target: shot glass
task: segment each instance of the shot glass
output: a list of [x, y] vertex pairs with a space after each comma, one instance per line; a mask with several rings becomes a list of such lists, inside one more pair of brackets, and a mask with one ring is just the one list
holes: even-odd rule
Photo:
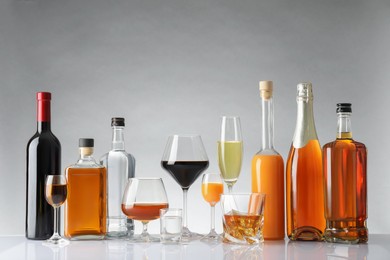
[[182, 209], [166, 208], [164, 209], [160, 209], [160, 241], [163, 243], [178, 243], [181, 241], [182, 229]]
[[223, 227], [224, 231], [223, 238], [223, 242], [228, 243], [253, 245], [258, 244], [264, 241], [263, 232], [265, 194], [261, 193], [232, 193], [221, 195], [221, 204], [223, 216]]

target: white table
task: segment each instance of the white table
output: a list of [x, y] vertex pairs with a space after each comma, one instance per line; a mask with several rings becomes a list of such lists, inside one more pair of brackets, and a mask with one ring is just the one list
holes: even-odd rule
[[87, 241], [71, 241], [69, 245], [59, 248], [51, 248], [42, 245], [42, 241], [36, 241], [28, 240], [22, 236], [4, 236], [0, 237], [0, 259], [29, 259], [33, 260], [50, 259], [66, 260], [71, 259], [160, 259], [198, 259], [202, 260], [215, 259], [279, 259], [283, 260], [288, 259], [313, 259], [317, 260], [326, 259], [330, 260], [353, 259], [390, 259], [390, 235], [374, 235], [369, 235], [369, 240], [368, 244], [351, 245], [335, 244], [316, 242], [290, 242], [287, 238], [285, 241], [271, 242], [266, 241], [263, 245], [254, 247], [252, 246], [240, 246], [221, 243], [212, 245], [196, 241], [186, 245], [164, 245], [159, 243], [143, 244], [134, 244], [121, 240]]

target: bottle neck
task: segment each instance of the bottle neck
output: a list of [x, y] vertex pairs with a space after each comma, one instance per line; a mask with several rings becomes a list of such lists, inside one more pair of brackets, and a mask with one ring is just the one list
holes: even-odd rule
[[93, 156], [93, 151], [94, 151], [93, 147], [80, 147], [79, 149], [80, 155], [79, 162], [95, 162], [95, 160]]
[[337, 139], [352, 139], [351, 120], [351, 113], [338, 113], [338, 122]]
[[51, 115], [50, 106], [50, 100], [45, 100], [38, 100], [37, 105], [37, 131], [39, 132], [46, 131], [50, 131], [51, 129], [51, 124], [50, 120]]
[[124, 135], [124, 127], [114, 126], [112, 128], [112, 147], [111, 145], [112, 150], [125, 150]]
[[274, 135], [273, 129], [274, 127], [273, 104], [273, 98], [271, 97], [267, 99], [263, 98], [262, 99], [262, 150], [269, 150], [274, 149], [274, 143], [273, 145], [274, 139], [273, 140]]
[[297, 117], [297, 122], [293, 142], [294, 148], [300, 148], [305, 146], [311, 140], [316, 140], [318, 139], [315, 126], [314, 119], [313, 106], [313, 102], [312, 98], [299, 98], [297, 102], [298, 106]]

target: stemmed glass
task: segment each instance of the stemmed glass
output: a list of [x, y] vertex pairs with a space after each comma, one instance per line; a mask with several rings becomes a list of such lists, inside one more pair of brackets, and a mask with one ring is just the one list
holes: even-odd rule
[[69, 241], [61, 237], [58, 232], [58, 222], [59, 208], [65, 201], [67, 197], [67, 181], [64, 175], [47, 175], [45, 183], [45, 196], [46, 200], [54, 209], [54, 231], [53, 235], [49, 239], [44, 242], [44, 244], [51, 245], [65, 245], [69, 243]]
[[168, 208], [168, 200], [163, 182], [161, 178], [130, 178], [127, 183], [122, 200], [122, 212], [130, 219], [141, 221], [143, 225], [143, 232], [139, 235], [135, 235], [128, 240], [131, 242], [159, 242], [161, 238], [151, 236], [147, 231], [147, 226], [149, 221], [157, 219], [160, 217], [160, 209], [164, 208]]
[[211, 173], [205, 173], [202, 178], [202, 194], [204, 199], [210, 204], [211, 208], [211, 228], [209, 233], [200, 240], [215, 241], [220, 240], [220, 235], [217, 234], [215, 230], [215, 206], [220, 200], [220, 196], [223, 192], [223, 184], [219, 174]]
[[242, 160], [243, 152], [243, 146], [241, 129], [240, 118], [237, 116], [223, 116], [222, 119], [220, 140], [217, 142], [218, 146], [218, 162], [222, 177], [226, 184], [227, 184], [229, 193], [232, 193], [233, 186], [236, 182], [239, 176], [241, 169]]
[[182, 241], [184, 242], [200, 238], [200, 235], [197, 234], [190, 231], [187, 226], [187, 195], [189, 187], [193, 184], [203, 171], [207, 169], [209, 164], [208, 158], [200, 135], [174, 135], [169, 137], [164, 152], [161, 163], [162, 167], [170, 174], [181, 187], [183, 191], [183, 218]]

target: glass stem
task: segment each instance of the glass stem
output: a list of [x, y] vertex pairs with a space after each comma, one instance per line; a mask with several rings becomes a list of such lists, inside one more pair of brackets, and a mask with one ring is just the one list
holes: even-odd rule
[[54, 207], [54, 234], [52, 235], [59, 236], [58, 231], [58, 213], [59, 207]]
[[215, 205], [212, 205], [211, 208], [211, 231], [214, 231], [215, 229]]
[[183, 227], [186, 228], [187, 228], [187, 195], [188, 191], [187, 189], [183, 189]]
[[228, 185], [228, 192], [231, 193], [233, 192], [233, 185]]
[[143, 236], [148, 236], [148, 230], [147, 232], [148, 226], [148, 222], [146, 222], [142, 221], [143, 226], [143, 230], [141, 236], [142, 236], [145, 237]]

